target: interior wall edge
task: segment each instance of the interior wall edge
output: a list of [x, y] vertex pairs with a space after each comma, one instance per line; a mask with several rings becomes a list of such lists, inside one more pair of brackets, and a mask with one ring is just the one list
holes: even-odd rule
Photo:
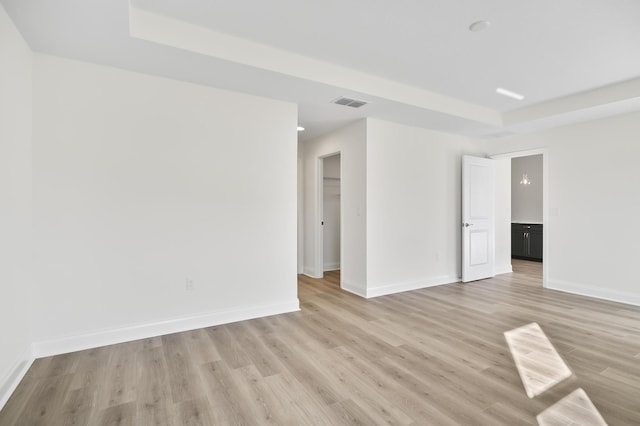
[[338, 262], [331, 262], [327, 263], [324, 263], [324, 270], [325, 272], [329, 271], [340, 270], [340, 263]]
[[361, 297], [363, 298], [367, 298], [366, 292], [366, 288], [359, 286], [347, 281], [343, 280], [342, 283], [341, 289], [348, 292]]
[[2, 409], [26, 374], [36, 358], [29, 357], [28, 358], [17, 362], [0, 381], [0, 411]]
[[447, 284], [452, 284], [460, 282], [460, 277], [449, 275], [442, 276], [413, 281], [397, 282], [374, 286], [375, 287], [367, 286], [366, 298], [371, 298], [415, 290]]
[[32, 276], [31, 268], [33, 199], [32, 194], [32, 164], [33, 92], [32, 88], [33, 52], [5, 9], [6, 5], [0, 4], [0, 134], [0, 263], [0, 335], [2, 339], [0, 346], [0, 411], [10, 398], [32, 363], [31, 344], [32, 310], [31, 306]]
[[495, 274], [495, 275], [499, 275], [508, 273], [512, 273], [513, 271], [512, 265], [508, 265], [510, 266], [504, 268], [496, 269]]
[[238, 307], [238, 308], [167, 320], [105, 330], [101, 330], [89, 333], [33, 342], [33, 355], [37, 358], [56, 355], [110, 345], [203, 328], [224, 324], [281, 314], [300, 311], [299, 299], [289, 301], [272, 304]]
[[592, 286], [584, 284], [565, 281], [562, 280], [548, 279], [545, 288], [581, 296], [585, 296], [605, 300], [632, 305], [640, 306], [640, 295], [632, 293]]
[[324, 277], [321, 276], [317, 276], [316, 272], [315, 274], [315, 269], [310, 267], [305, 267], [302, 273], [302, 275], [308, 276], [308, 277], [316, 279], [320, 279]]

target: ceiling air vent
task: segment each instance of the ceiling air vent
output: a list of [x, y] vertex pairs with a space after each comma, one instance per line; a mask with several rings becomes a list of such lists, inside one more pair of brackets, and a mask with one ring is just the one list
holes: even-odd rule
[[363, 106], [367, 104], [369, 102], [343, 97], [339, 97], [331, 102], [340, 105], [348, 106], [354, 108], [358, 108]]

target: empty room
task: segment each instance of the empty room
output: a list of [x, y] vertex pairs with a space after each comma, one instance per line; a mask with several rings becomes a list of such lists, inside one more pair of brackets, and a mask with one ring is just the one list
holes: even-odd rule
[[466, 425], [640, 425], [640, 279], [634, 275], [640, 251], [635, 223], [640, 211], [636, 156], [640, 156], [640, 3], [633, 0], [506, 1], [350, 1], [0, 0], [0, 425], [339, 425], [343, 424]]

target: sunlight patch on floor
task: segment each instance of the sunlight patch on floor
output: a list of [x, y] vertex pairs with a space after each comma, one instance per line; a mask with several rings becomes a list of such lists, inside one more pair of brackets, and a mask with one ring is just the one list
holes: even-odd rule
[[530, 324], [505, 332], [504, 335], [507, 341], [527, 395], [532, 398], [542, 393], [571, 376], [572, 372], [562, 359], [537, 323]]
[[580, 388], [574, 391], [553, 405], [546, 409], [536, 417], [540, 426], [571, 425], [606, 426], [607, 424], [584, 390]]

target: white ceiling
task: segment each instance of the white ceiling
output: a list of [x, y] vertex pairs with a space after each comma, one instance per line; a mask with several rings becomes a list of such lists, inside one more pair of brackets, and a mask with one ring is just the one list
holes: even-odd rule
[[[640, 0], [322, 0], [130, 0], [100, 0], [1, 0], [4, 6], [32, 48], [36, 51], [299, 103], [299, 122], [308, 129], [300, 136], [307, 140], [365, 115], [464, 135], [491, 136], [528, 131], [640, 109]], [[329, 103], [339, 95], [368, 100], [372, 103], [357, 110]], [[498, 86], [526, 95], [524, 101], [516, 101], [494, 93]], [[467, 27], [479, 18], [492, 22], [484, 32], [470, 32]]]

